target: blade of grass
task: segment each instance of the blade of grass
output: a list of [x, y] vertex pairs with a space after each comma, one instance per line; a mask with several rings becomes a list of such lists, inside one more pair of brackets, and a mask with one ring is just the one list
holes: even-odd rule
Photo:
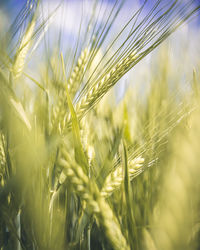
[[[0, 82], [1, 90], [0, 94], [1, 98], [0, 99], [1, 105], [5, 107], [5, 113], [7, 109], [11, 109], [11, 110], [24, 124], [29, 131], [31, 130], [31, 125], [24, 109], [21, 103], [17, 98], [15, 94], [10, 87], [9, 87], [5, 77], [4, 76], [0, 71]], [[7, 113], [6, 115], [8, 115]]]
[[[128, 235], [129, 243], [133, 248], [134, 242], [137, 242], [137, 233], [136, 229], [134, 225], [136, 224], [135, 221], [135, 219], [133, 213], [132, 207], [133, 202], [131, 197], [132, 197], [130, 185], [128, 161], [127, 155], [127, 151], [126, 146], [124, 141], [123, 144], [123, 153], [124, 171], [124, 190], [126, 203], [127, 215], [127, 219]], [[137, 248], [138, 250], [138, 245]]]

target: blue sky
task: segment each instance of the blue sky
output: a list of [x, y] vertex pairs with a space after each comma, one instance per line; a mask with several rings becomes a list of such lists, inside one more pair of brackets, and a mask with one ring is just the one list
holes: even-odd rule
[[[70, 14], [73, 16], [73, 21], [65, 26], [66, 29], [68, 34], [68, 38], [71, 34], [73, 38], [77, 37], [73, 34], [73, 32], [77, 33], [77, 27], [79, 27], [79, 25], [78, 21], [80, 17], [76, 7], [78, 6], [78, 10], [82, 6], [78, 3], [83, 0], [66, 0], [67, 2], [71, 1], [70, 8], [72, 7], [75, 12]], [[0, 7], [2, 10], [5, 9], [10, 13], [11, 20], [12, 18], [13, 20], [19, 10], [26, 2], [26, 0], [0, 0]], [[180, 39], [174, 38], [173, 42], [173, 46], [175, 45], [174, 41], [176, 41], [178, 47], [180, 47], [183, 42], [183, 39], [188, 40], [188, 45], [190, 42], [191, 46], [191, 51], [193, 52], [193, 47], [199, 48], [199, 46], [196, 46], [194, 37], [185, 34], [187, 34], [188, 33], [184, 33], [182, 37]], [[124, 19], [128, 19], [135, 9], [134, 7], [133, 9], [133, 2], [137, 1], [135, 0], [126, 0], [126, 4], [121, 15]], [[57, 18], [53, 21], [52, 26], [52, 33], [54, 38], [58, 38], [57, 33], [58, 35], [58, 30], [62, 21], [62, 17], [59, 21], [59, 18]], [[141, 74], [142, 76], [144, 73], [144, 68], [148, 71], [149, 67], [148, 57], [143, 60], [143, 64], [144, 66], [146, 62], [146, 67], [142, 67]], [[42, 0], [47, 2], [50, 7], [49, 9], [57, 7], [56, 6], [56, 0]], [[177, 47], [174, 51], [173, 49], [174, 58], [179, 58], [180, 56], [177, 52]], [[115, 29], [120, 28], [116, 26], [119, 26], [122, 24], [124, 20], [120, 19], [120, 21], [116, 23]], [[65, 39], [63, 39], [64, 45], [67, 48], [70, 42]], [[140, 74], [140, 65], [137, 65], [135, 70], [133, 70], [139, 74]], [[151, 6], [157, 0], [149, 0], [149, 2], [148, 6]], [[105, 0], [103, 1], [108, 3], [112, 4], [111, 3], [116, 0]], [[197, 53], [195, 52], [196, 53], [190, 53], [190, 55], [194, 54], [195, 57]], [[167, 0], [166, 0], [165, 2], [172, 2]], [[134, 78], [138, 78], [135, 75], [134, 76]], [[142, 1], [138, 0], [137, 2], [141, 2]], [[183, 58], [183, 63], [185, 59], [186, 58]], [[173, 39], [174, 34], [171, 38]], [[94, 2], [94, 0], [90, 1]], [[193, 39], [194, 41], [190, 41]], [[196, 51], [195, 48], [194, 51]], [[147, 60], [147, 62], [144, 61]], [[1, 14], [0, 17], [1, 19]], [[187, 31], [187, 26], [186, 29]]]
[[[31, 2], [31, 1], [35, 2], [37, 0], [0, 0], [0, 8], [5, 10], [14, 15], [14, 12], [17, 12], [27, 1]], [[81, 0], [41, 0], [44, 2], [53, 3], [58, 2], [58, 3], [62, 1], [69, 3], [77, 3], [83, 1]], [[131, 11], [131, 6], [133, 6], [133, 3], [139, 3], [141, 4], [145, 1], [143, 0], [125, 0], [125, 5], [128, 6], [128, 5], [130, 6], [129, 11]], [[148, 4], [147, 4], [150, 8], [154, 3], [155, 5], [156, 0], [148, 0]], [[106, 3], [113, 3], [117, 0], [103, 0], [103, 2]], [[163, 1], [166, 5], [166, 3], [170, 3], [169, 4], [173, 2], [172, 0], [165, 0]], [[198, 4], [200, 4], [200, 0], [192, 0]], [[200, 24], [200, 16], [199, 14], [198, 21]], [[94, 2], [94, 0], [89, 0], [92, 2]], [[184, 0], [187, 2], [190, 0]], [[180, 2], [182, 1], [183, 3], [183, 0], [180, 0]], [[102, 0], [99, 0], [100, 3]]]
[[[94, 0], [63, 0], [66, 4], [58, 12], [58, 14], [51, 24], [53, 37], [58, 37], [58, 31], [62, 26], [62, 31], [64, 35], [71, 39], [76, 38], [78, 33], [81, 21], [81, 15], [82, 7], [81, 2], [87, 3], [85, 2], [90, 1], [93, 3], [96, 1]], [[117, 32], [115, 31], [120, 30], [138, 8], [138, 5], [143, 3], [144, 0], [125, 0], [125, 4], [120, 13], [119, 17], [116, 22], [112, 28], [112, 31]], [[7, 13], [7, 17], [12, 22], [20, 9], [25, 5], [27, 1], [30, 3], [36, 0], [0, 0], [0, 9]], [[49, 14], [53, 12], [57, 5], [61, 0], [42, 0], [43, 4], [43, 11], [42, 16], [43, 18], [48, 17]], [[109, 9], [111, 10], [113, 4], [116, 0], [99, 0], [99, 3], [103, 1], [106, 13], [109, 13]], [[91, 15], [92, 8], [90, 4], [86, 4], [84, 8], [84, 20], [88, 19]], [[145, 8], [146, 10], [143, 15], [143, 16], [147, 13], [149, 9], [157, 0], [149, 0]], [[99, 16], [97, 21], [99, 23], [103, 22], [103, 16]], [[164, 3], [172, 3], [172, 1], [167, 0], [163, 0]]]
[[[58, 15], [54, 19], [51, 25], [53, 27], [52, 32], [55, 38], [57, 37], [58, 31], [62, 26], [62, 32], [69, 37], [76, 38], [78, 33], [81, 21], [81, 15], [82, 7], [81, 2], [91, 1], [93, 4], [95, 0], [63, 0], [66, 4], [58, 11]], [[119, 17], [116, 22], [112, 28], [112, 32], [113, 30], [116, 34], [116, 30], [120, 30], [120, 29], [129, 19], [138, 8], [138, 5], [142, 3], [145, 0], [125, 0], [125, 4], [123, 8], [120, 13]], [[27, 1], [30, 3], [36, 0], [0, 0], [0, 8], [7, 13], [7, 18], [13, 21], [15, 17], [20, 9], [25, 5]], [[43, 4], [43, 9], [44, 13], [42, 13], [42, 18], [48, 17], [49, 14], [53, 12], [57, 5], [61, 0], [42, 0]], [[92, 8], [90, 4], [86, 4], [84, 8], [84, 20], [89, 18], [91, 15], [91, 10]], [[110, 9], [111, 10], [113, 3], [117, 0], [102, 0], [104, 3], [104, 7], [108, 14]], [[143, 15], [148, 12], [148, 9], [158, 0], [148, 0], [148, 3], [145, 8], [146, 10]], [[98, 23], [103, 22], [103, 17], [105, 16], [100, 16], [100, 19], [98, 16]], [[172, 3], [172, 1], [167, 0], [163, 0], [164, 3]], [[197, 23], [197, 19], [192, 23]], [[101, 0], [99, 0], [100, 4]]]

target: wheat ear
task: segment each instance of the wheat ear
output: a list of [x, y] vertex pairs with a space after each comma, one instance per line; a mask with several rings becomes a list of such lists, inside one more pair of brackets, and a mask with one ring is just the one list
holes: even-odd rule
[[67, 81], [70, 94], [72, 98], [73, 98], [80, 84], [81, 79], [83, 75], [84, 70], [87, 62], [89, 52], [88, 48], [85, 48], [81, 53], [80, 57], [78, 58], [77, 63], [73, 70], [73, 71], [70, 76], [68, 80]]
[[19, 47], [16, 53], [16, 54], [13, 65], [12, 70], [12, 71], [14, 78], [18, 78], [22, 74], [24, 67], [25, 63], [25, 59], [27, 55], [28, 51], [30, 47], [31, 40], [34, 30], [36, 22], [36, 21], [35, 14], [28, 26], [24, 35], [22, 39]]
[[95, 182], [94, 182], [86, 176], [81, 167], [74, 162], [70, 157], [68, 153], [62, 148], [62, 156], [59, 161], [59, 164], [64, 168], [64, 172], [69, 181], [73, 186], [75, 191], [79, 194], [82, 199], [86, 201], [90, 213], [95, 215], [98, 223], [104, 230], [106, 235], [112, 246], [114, 250], [128, 250], [130, 249], [121, 231], [120, 226], [112, 210], [105, 200], [101, 195]]
[[[137, 56], [135, 52], [134, 52], [130, 54], [130, 55], [123, 59], [113, 68], [96, 84], [91, 87], [88, 91], [86, 95], [80, 99], [78, 103], [75, 105], [75, 109], [78, 117], [81, 118], [83, 117], [85, 113], [89, 110], [92, 104], [97, 102], [97, 100], [101, 97], [113, 86], [114, 86], [117, 81], [122, 77], [124, 73], [124, 69], [130, 67], [130, 66], [137, 58]], [[71, 116], [69, 115], [67, 119], [68, 122], [70, 122]]]
[[[179, 27], [195, 13], [200, 10], [200, 5], [194, 6], [192, 1], [187, 1], [189, 2], [181, 5], [181, 1], [174, 1], [170, 4], [163, 6], [159, 5], [163, 0], [156, 2], [153, 8], [146, 17], [145, 17], [139, 22], [137, 22], [137, 17], [130, 20], [134, 20], [136, 27], [130, 30], [131, 31], [117, 51], [114, 54], [114, 59], [110, 58], [105, 65], [104, 71], [94, 82], [90, 79], [79, 95], [80, 98], [75, 107], [76, 112], [80, 120], [90, 109], [91, 109], [112, 86], [115, 85], [118, 80], [135, 65], [157, 47]], [[66, 119], [70, 123], [70, 114]], [[142, 8], [148, 3], [145, 0]], [[129, 21], [126, 25], [130, 25]]]
[[[88, 48], [85, 48], [81, 53], [80, 57], [78, 58], [77, 63], [73, 70], [73, 71], [67, 81], [67, 83], [70, 95], [73, 98], [80, 84], [81, 78], [82, 78], [85, 67], [87, 61], [89, 50], [88, 52]], [[67, 99], [66, 92], [65, 88], [61, 90], [59, 95], [60, 95], [58, 103], [54, 108], [53, 106], [52, 119], [52, 128], [53, 126], [56, 130], [57, 126], [59, 131], [61, 134], [65, 126], [66, 116], [66, 111]]]
[[[114, 191], [120, 187], [124, 179], [123, 169], [122, 166], [119, 166], [116, 170], [110, 173], [107, 177], [104, 183], [103, 187], [101, 191], [101, 195], [106, 198], [110, 196]], [[128, 172], [130, 180], [130, 181], [132, 180], [142, 172], [144, 171], [143, 165], [144, 159], [141, 157], [137, 157], [129, 162], [129, 167]]]
[[67, 103], [67, 99], [66, 94], [64, 91], [60, 93], [59, 98], [57, 105], [56, 104], [54, 108], [53, 106], [52, 112], [51, 123], [53, 129], [57, 130], [59, 128], [60, 133], [62, 132], [62, 128], [61, 124], [63, 124], [64, 117], [66, 113]]
[[100, 80], [98, 84], [94, 85], [89, 89], [87, 94], [77, 103], [75, 107], [78, 115], [79, 116], [81, 117], [83, 113], [84, 113], [88, 110], [89, 106], [106, 93], [122, 76], [124, 73], [124, 69], [127, 68], [136, 60], [137, 56], [135, 52], [130, 54], [130, 55], [123, 59], [113, 68]]
[[2, 135], [0, 135], [1, 136], [0, 139], [0, 165], [4, 165], [6, 162], [5, 151], [4, 150], [3, 143], [3, 139], [4, 139]]

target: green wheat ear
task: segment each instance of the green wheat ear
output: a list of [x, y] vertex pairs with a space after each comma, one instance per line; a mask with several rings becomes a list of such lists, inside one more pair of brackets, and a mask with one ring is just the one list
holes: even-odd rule
[[64, 89], [62, 85], [62, 88], [59, 94], [59, 100], [57, 104], [53, 107], [52, 114], [52, 126], [54, 130], [59, 130], [60, 134], [62, 134], [64, 129], [66, 125], [67, 112], [66, 107], [67, 101], [66, 86], [69, 90], [70, 97], [73, 101], [74, 96], [78, 90], [81, 84], [81, 80], [83, 76], [85, 67], [88, 59], [88, 55], [89, 53], [88, 48], [85, 48], [81, 53], [80, 57], [78, 58], [77, 62], [70, 75], [65, 81], [64, 87]]
[[71, 158], [64, 148], [62, 150], [62, 154], [59, 160], [59, 164], [63, 167], [63, 171], [66, 176], [67, 180], [73, 185], [74, 191], [78, 193], [83, 200], [85, 200], [91, 214], [94, 214], [100, 227], [105, 231], [105, 235], [110, 243], [114, 249], [118, 250], [122, 249], [125, 250], [129, 250], [130, 248], [127, 243], [123, 235], [119, 224], [110, 206], [106, 203], [98, 189], [96, 183], [91, 180], [86, 176], [81, 167], [76, 164]]
[[[119, 166], [119, 167], [108, 175], [103, 185], [103, 187], [101, 191], [101, 195], [106, 198], [108, 197], [122, 185], [124, 178], [124, 171], [122, 166]], [[137, 176], [144, 171], [143, 169], [143, 165], [144, 159], [141, 157], [137, 157], [129, 162], [129, 166], [128, 171], [129, 179], [132, 180]]]
[[[94, 107], [109, 90], [112, 87], [132, 68], [141, 60], [157, 47], [178, 28], [195, 13], [199, 11], [200, 6], [195, 6], [191, 0], [187, 3], [182, 3], [178, 1], [175, 1], [169, 4], [163, 5], [164, 1], [161, 0], [156, 2], [153, 6], [152, 10], [140, 21], [136, 21], [140, 18], [140, 14], [142, 10], [147, 3], [145, 0], [143, 5], [133, 16], [116, 37], [106, 51], [99, 63], [90, 75], [88, 80], [78, 94], [75, 103], [75, 108], [78, 118], [81, 119], [88, 111]], [[108, 59], [107, 56], [111, 50], [113, 44], [118, 41], [119, 37], [129, 26], [131, 32], [127, 35], [126, 35], [121, 44]], [[92, 46], [90, 53], [96, 55], [98, 50], [98, 40], [107, 38], [100, 34], [97, 38], [97, 42], [96, 47]], [[68, 115], [66, 120], [67, 127], [70, 126], [70, 115]], [[85, 70], [89, 70], [92, 58], [91, 57]], [[131, 29], [130, 27], [133, 21], [133, 26]]]
[[88, 60], [89, 53], [89, 49], [87, 48], [85, 48], [81, 53], [80, 57], [78, 59], [76, 65], [73, 69], [72, 74], [71, 72], [69, 79], [68, 77], [67, 81], [69, 88], [70, 94], [73, 100], [75, 94], [79, 88], [81, 83], [81, 79], [83, 76], [84, 71], [86, 66], [86, 64]]
[[[5, 139], [3, 135], [4, 134], [0, 134], [1, 138], [0, 136], [0, 165], [3, 165], [1, 166], [5, 165], [6, 161], [5, 150], [4, 146], [5, 148]], [[3, 178], [2, 179], [3, 181]]]
[[[41, 22], [40, 18], [38, 18], [39, 8], [41, 0], [36, 0], [35, 3], [30, 3], [30, 7], [29, 5], [29, 1], [27, 1], [27, 6], [29, 6], [28, 13], [32, 13], [30, 12], [33, 11], [33, 14], [30, 21], [27, 26], [25, 31], [23, 35], [20, 39], [19, 45], [15, 53], [14, 60], [12, 65], [10, 69], [10, 71], [15, 79], [19, 78], [22, 74], [26, 63], [26, 60], [29, 53], [29, 60], [36, 49], [47, 31], [49, 26], [53, 19], [59, 6], [44, 20]], [[36, 9], [32, 9], [35, 7], [32, 5], [36, 5]], [[36, 26], [37, 22], [38, 24], [36, 28]], [[37, 37], [37, 40], [34, 38]], [[25, 21], [25, 16], [24, 19]]]
[[[20, 77], [23, 71], [27, 54], [30, 48], [35, 27], [36, 23], [36, 10], [35, 13], [33, 15], [32, 19], [28, 25], [24, 34], [21, 40], [19, 47], [16, 52], [13, 65], [11, 71], [13, 74], [14, 78], [16, 78]], [[37, 6], [39, 6], [39, 2], [38, 1]]]

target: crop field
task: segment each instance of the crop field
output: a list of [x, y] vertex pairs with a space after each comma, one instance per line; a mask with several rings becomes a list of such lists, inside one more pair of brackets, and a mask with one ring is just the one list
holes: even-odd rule
[[195, 0], [54, 0], [0, 0], [0, 250], [200, 250], [200, 70], [200, 2]]

